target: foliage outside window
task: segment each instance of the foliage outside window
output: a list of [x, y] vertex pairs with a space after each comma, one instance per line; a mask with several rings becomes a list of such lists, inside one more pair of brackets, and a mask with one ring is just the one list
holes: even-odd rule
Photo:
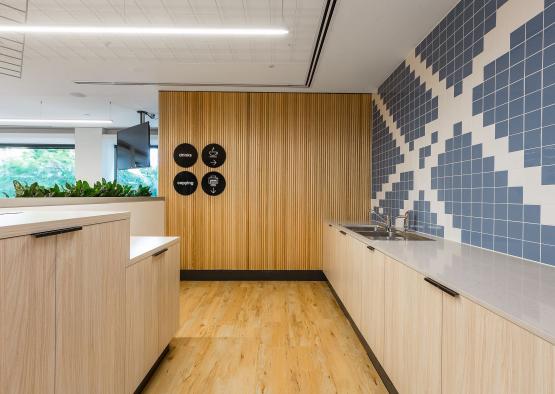
[[75, 183], [75, 152], [73, 146], [63, 147], [36, 147], [0, 146], [0, 197], [15, 197], [15, 191], [13, 181], [16, 180], [22, 183], [31, 184], [35, 182], [48, 187], [58, 184]]
[[150, 150], [150, 159], [151, 167], [122, 170], [117, 171], [117, 182], [123, 185], [127, 185], [136, 188], [140, 185], [150, 187], [153, 196], [158, 196], [158, 148], [153, 146]]

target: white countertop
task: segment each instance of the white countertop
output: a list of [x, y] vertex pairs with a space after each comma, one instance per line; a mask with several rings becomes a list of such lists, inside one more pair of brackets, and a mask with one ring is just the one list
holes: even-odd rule
[[61, 229], [69, 227], [88, 225], [126, 219], [130, 218], [129, 212], [78, 211], [28, 211], [13, 209], [15, 210], [0, 212], [0, 239], [26, 235], [46, 231]]
[[153, 254], [179, 242], [179, 237], [146, 236], [131, 236], [130, 249], [130, 259], [129, 266]]
[[[477, 303], [554, 344], [555, 344], [555, 267], [545, 265], [439, 238], [431, 237], [435, 241], [403, 241], [371, 240], [349, 230], [336, 222], [328, 222], [333, 226], [341, 229], [362, 242], [373, 247], [388, 256], [458, 292], [463, 296]], [[357, 223], [344, 223], [348, 225]]]

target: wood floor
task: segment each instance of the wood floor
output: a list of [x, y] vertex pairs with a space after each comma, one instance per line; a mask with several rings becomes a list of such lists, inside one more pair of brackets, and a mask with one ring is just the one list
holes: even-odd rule
[[170, 345], [170, 351], [146, 387], [145, 393], [280, 393], [387, 393], [385, 388], [349, 323], [338, 306], [325, 282], [182, 282], [180, 297], [180, 329]]

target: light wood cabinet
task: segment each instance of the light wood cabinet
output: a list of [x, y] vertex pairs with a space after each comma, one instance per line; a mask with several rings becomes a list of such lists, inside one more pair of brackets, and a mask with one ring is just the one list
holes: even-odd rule
[[125, 266], [129, 258], [129, 221], [125, 220], [86, 226], [82, 230], [56, 236], [57, 250], [56, 273], [56, 393], [121, 393], [124, 389], [124, 365], [125, 361], [123, 336], [125, 331], [124, 309], [125, 291]]
[[180, 253], [178, 243], [170, 246], [163, 256], [164, 260], [159, 266], [159, 309], [159, 323], [158, 347], [161, 352], [169, 343], [174, 336], [179, 326], [179, 301], [180, 267]]
[[443, 340], [442, 351], [443, 355], [442, 378], [443, 393], [486, 393], [490, 394], [531, 393], [540, 394], [555, 393], [555, 371], [554, 348], [551, 344], [463, 297], [454, 298], [444, 293], [443, 304]]
[[424, 281], [424, 277], [415, 271], [393, 260], [386, 258], [385, 269], [385, 338], [383, 365], [396, 388], [401, 393], [441, 393], [442, 298], [442, 292]]
[[56, 243], [48, 238], [36, 238], [31, 235], [0, 240], [0, 393], [54, 393], [55, 315], [55, 277]]
[[125, 283], [126, 301], [126, 357], [125, 392], [133, 393], [173, 337], [178, 328], [179, 320], [179, 274], [180, 270], [179, 257], [179, 244], [173, 244], [161, 253], [147, 257], [127, 267]]
[[[130, 265], [130, 248], [129, 219], [118, 219], [111, 221], [51, 230], [26, 236], [17, 236], [0, 240], [0, 393], [86, 393], [117, 394], [134, 391], [169, 343], [178, 328], [179, 320], [179, 290], [180, 272], [179, 245], [175, 238], [157, 239], [159, 252]], [[136, 256], [148, 256], [148, 252], [140, 251]]]
[[144, 356], [147, 352], [146, 335], [147, 328], [145, 322], [145, 309], [144, 305], [148, 302], [150, 289], [146, 282], [146, 268], [149, 264], [136, 263], [126, 268], [126, 340], [125, 386], [126, 386], [125, 392], [129, 393], [134, 391], [139, 384], [145, 372], [145, 367]]
[[368, 251], [361, 242], [350, 236], [346, 236], [343, 266], [345, 270], [344, 285], [345, 291], [346, 307], [350, 315], [357, 327], [361, 327], [362, 277], [362, 268], [366, 260]]
[[347, 235], [340, 230], [337, 230], [336, 238], [337, 240], [337, 246], [335, 250], [335, 260], [337, 275], [337, 284], [338, 288], [336, 290], [344, 305], [347, 305], [349, 301], [347, 292], [349, 284], [348, 280], [349, 274], [349, 268], [347, 264], [349, 259], [348, 240]]
[[[144, 265], [145, 277], [145, 296], [144, 303], [136, 308], [142, 309], [144, 332], [145, 352], [141, 357], [143, 365], [139, 381], [143, 378], [159, 355], [161, 350], [159, 346], [159, 328], [161, 324], [159, 311], [161, 294], [160, 285], [160, 264], [164, 263], [163, 256], [155, 260], [155, 257], [149, 257], [139, 264]], [[134, 337], [135, 333], [132, 331], [126, 334]], [[129, 283], [130, 287], [133, 284]]]
[[343, 253], [343, 245], [345, 241], [345, 236], [339, 232], [338, 228], [332, 227], [327, 227], [327, 239], [324, 248], [324, 254], [328, 256], [326, 266], [324, 270], [325, 275], [339, 297], [342, 298], [343, 293], [342, 282], [341, 264]]
[[361, 243], [358, 246], [364, 256], [360, 278], [361, 284], [361, 323], [359, 327], [365, 339], [375, 355], [379, 360], [383, 360], [384, 354], [384, 319], [385, 315], [384, 304], [384, 274], [385, 255], [376, 250], [368, 249], [366, 245]]
[[371, 349], [400, 393], [521, 394], [528, 393], [555, 394], [555, 346], [507, 320], [443, 286], [348, 235], [343, 235], [337, 227], [327, 227], [324, 250], [324, 268], [326, 276]]
[[335, 281], [333, 275], [335, 246], [334, 242], [335, 230], [331, 225], [326, 225], [323, 234], [323, 271], [329, 283], [333, 285]]
[[124, 281], [125, 265], [129, 258], [129, 220], [120, 220], [99, 224], [94, 224], [5, 239], [0, 242], [0, 393], [120, 393], [124, 388], [124, 345], [122, 340], [124, 331]]
[[362, 333], [376, 355], [381, 358], [383, 354], [384, 298], [384, 255], [376, 251], [371, 252], [364, 243], [348, 235], [341, 233], [339, 229], [331, 226], [326, 226], [324, 245], [324, 273], [353, 320]]

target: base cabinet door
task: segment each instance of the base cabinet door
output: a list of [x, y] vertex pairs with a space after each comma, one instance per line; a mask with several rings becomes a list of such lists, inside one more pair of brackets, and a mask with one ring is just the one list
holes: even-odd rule
[[126, 268], [126, 368], [125, 381], [126, 393], [133, 393], [152, 367], [164, 349], [168, 345], [178, 328], [179, 324], [179, 285], [180, 281], [179, 244], [174, 244], [164, 252], [154, 256], [148, 257]]
[[146, 269], [148, 258], [126, 268], [126, 346], [125, 381], [126, 393], [133, 393], [140, 383], [145, 373], [146, 337], [145, 312], [145, 304], [147, 303], [148, 295]]
[[81, 230], [57, 236], [56, 285], [56, 393], [120, 393], [124, 391], [125, 379], [125, 343], [123, 336], [125, 329], [125, 266], [129, 259], [129, 221], [124, 220], [114, 222], [85, 226]]
[[357, 327], [361, 327], [362, 277], [361, 278], [363, 263], [368, 254], [364, 244], [351, 236], [346, 236], [346, 248], [345, 259], [343, 263], [346, 269], [345, 286], [346, 299], [347, 303], [346, 307], [351, 317], [357, 326]]
[[553, 345], [463, 297], [454, 298], [444, 293], [443, 330], [443, 360], [442, 377], [443, 393], [508, 394], [534, 393], [539, 394], [555, 394], [555, 350]]
[[146, 375], [160, 354], [159, 343], [159, 330], [160, 322], [159, 318], [160, 296], [160, 259], [154, 260], [152, 256], [148, 257], [126, 268], [126, 371], [125, 384], [127, 393], [133, 393]]
[[329, 282], [333, 285], [333, 275], [334, 253], [334, 242], [333, 244], [334, 228], [330, 225], [325, 225], [323, 233], [323, 245], [322, 249], [323, 265], [323, 270], [325, 275]]
[[349, 285], [348, 280], [349, 273], [348, 272], [349, 267], [348, 267], [347, 263], [349, 259], [349, 252], [347, 242], [347, 235], [343, 232], [337, 229], [336, 238], [336, 244], [335, 255], [337, 270], [337, 286], [336, 291], [339, 297], [342, 301], [344, 305], [348, 305], [348, 299], [347, 289]]
[[342, 293], [341, 271], [342, 267], [341, 268], [342, 261], [344, 236], [336, 227], [328, 227], [327, 235], [327, 243], [324, 249], [326, 255], [327, 267], [325, 273], [328, 280], [340, 298]]
[[153, 263], [158, 269], [158, 325], [158, 338], [157, 347], [159, 355], [169, 343], [175, 334], [179, 326], [179, 290], [180, 276], [179, 249], [178, 245], [172, 245], [162, 254], [153, 258]]
[[383, 365], [396, 388], [401, 393], [441, 393], [442, 297], [442, 291], [424, 281], [423, 276], [402, 264], [386, 257], [385, 268], [385, 340]]
[[55, 275], [56, 243], [53, 237], [36, 238], [31, 235], [0, 240], [0, 393], [53, 393], [55, 377], [54, 361], [55, 347]]
[[385, 304], [384, 295], [384, 271], [385, 255], [376, 250], [368, 249], [366, 245], [361, 244], [361, 254], [365, 257], [362, 261], [360, 278], [361, 282], [361, 320], [360, 329], [365, 339], [380, 362], [383, 362], [384, 352], [384, 322], [385, 312], [384, 308]]

